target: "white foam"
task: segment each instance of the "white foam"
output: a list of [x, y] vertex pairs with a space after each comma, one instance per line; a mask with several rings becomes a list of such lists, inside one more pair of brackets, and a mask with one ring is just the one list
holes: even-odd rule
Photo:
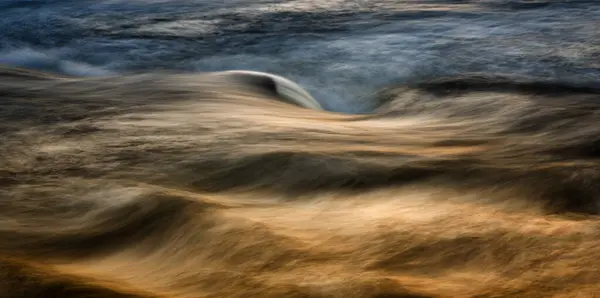
[[9, 65], [29, 68], [61, 73], [69, 75], [80, 76], [102, 76], [111, 74], [111, 72], [105, 69], [76, 61], [71, 61], [63, 58], [64, 52], [59, 49], [47, 50], [36, 50], [29, 48], [23, 48], [19, 49], [14, 49], [0, 52], [0, 64], [4, 64]]

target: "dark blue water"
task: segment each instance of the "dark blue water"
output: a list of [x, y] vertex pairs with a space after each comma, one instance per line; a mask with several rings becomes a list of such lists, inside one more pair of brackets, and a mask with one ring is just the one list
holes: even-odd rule
[[185, 71], [209, 71], [229, 69], [248, 69], [272, 72], [286, 76], [302, 84], [329, 109], [350, 112], [362, 111], [370, 106], [365, 98], [380, 86], [418, 76], [430, 76], [471, 71], [523, 74], [564, 81], [600, 81], [600, 1], [449, 1], [382, 1], [300, 0], [296, 1], [198, 0], [94, 0], [0, 0], [0, 63], [88, 76], [162, 69]]

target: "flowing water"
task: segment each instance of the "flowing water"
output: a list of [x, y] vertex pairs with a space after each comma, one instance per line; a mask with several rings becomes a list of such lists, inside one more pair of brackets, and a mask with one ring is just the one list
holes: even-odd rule
[[155, 0], [151, 1], [131, 0], [5, 0], [0, 2], [0, 63], [31, 67], [77, 75], [100, 75], [161, 69], [188, 71], [210, 71], [230, 69], [246, 69], [273, 72], [290, 78], [300, 83], [319, 99], [326, 109], [347, 112], [360, 112], [370, 109], [367, 99], [372, 92], [391, 82], [401, 82], [412, 77], [475, 71], [533, 75], [562, 81], [597, 80], [600, 76], [600, 5], [595, 1], [527, 1], [493, 0], [469, 1], [443, 0], [418, 1], [378, 0], [322, 0], [267, 1], [263, 0]]
[[[425, 298], [600, 297], [600, 1], [420, 0], [278, 0], [0, 0], [0, 64], [50, 71], [58, 75], [0, 66], [0, 298], [280, 298]], [[283, 105], [275, 82], [263, 77], [206, 72], [233, 69], [263, 71], [283, 75], [304, 86], [327, 111]], [[289, 94], [305, 94], [288, 85]], [[431, 80], [446, 74], [452, 78]]]

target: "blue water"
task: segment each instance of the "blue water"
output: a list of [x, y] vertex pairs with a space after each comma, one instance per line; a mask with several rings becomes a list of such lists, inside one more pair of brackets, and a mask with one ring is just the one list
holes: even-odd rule
[[415, 76], [431, 76], [471, 71], [523, 74], [564, 81], [600, 81], [600, 1], [459, 1], [380, 1], [300, 0], [296, 1], [228, 0], [209, 1], [189, 0], [93, 0], [0, 0], [0, 63], [23, 66], [75, 75], [92, 76], [161, 69], [184, 71], [209, 71], [231, 69], [248, 69], [272, 72], [286, 76], [305, 86], [327, 109], [348, 112], [359, 112], [369, 108], [368, 96], [383, 85], [408, 79]]

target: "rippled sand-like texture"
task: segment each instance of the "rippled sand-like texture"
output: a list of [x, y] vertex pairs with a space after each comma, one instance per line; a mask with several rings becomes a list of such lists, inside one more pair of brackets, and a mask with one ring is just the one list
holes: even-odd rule
[[600, 92], [594, 83], [570, 85], [521, 77], [476, 74], [391, 86], [373, 98], [379, 108], [366, 115], [349, 115], [306, 109], [283, 102], [269, 80], [226, 74], [146, 74], [93, 78], [66, 77], [3, 67], [0, 80], [0, 153], [0, 296], [10, 298], [34, 297], [171, 298], [221, 297], [595, 297], [600, 291], [599, 188]]

